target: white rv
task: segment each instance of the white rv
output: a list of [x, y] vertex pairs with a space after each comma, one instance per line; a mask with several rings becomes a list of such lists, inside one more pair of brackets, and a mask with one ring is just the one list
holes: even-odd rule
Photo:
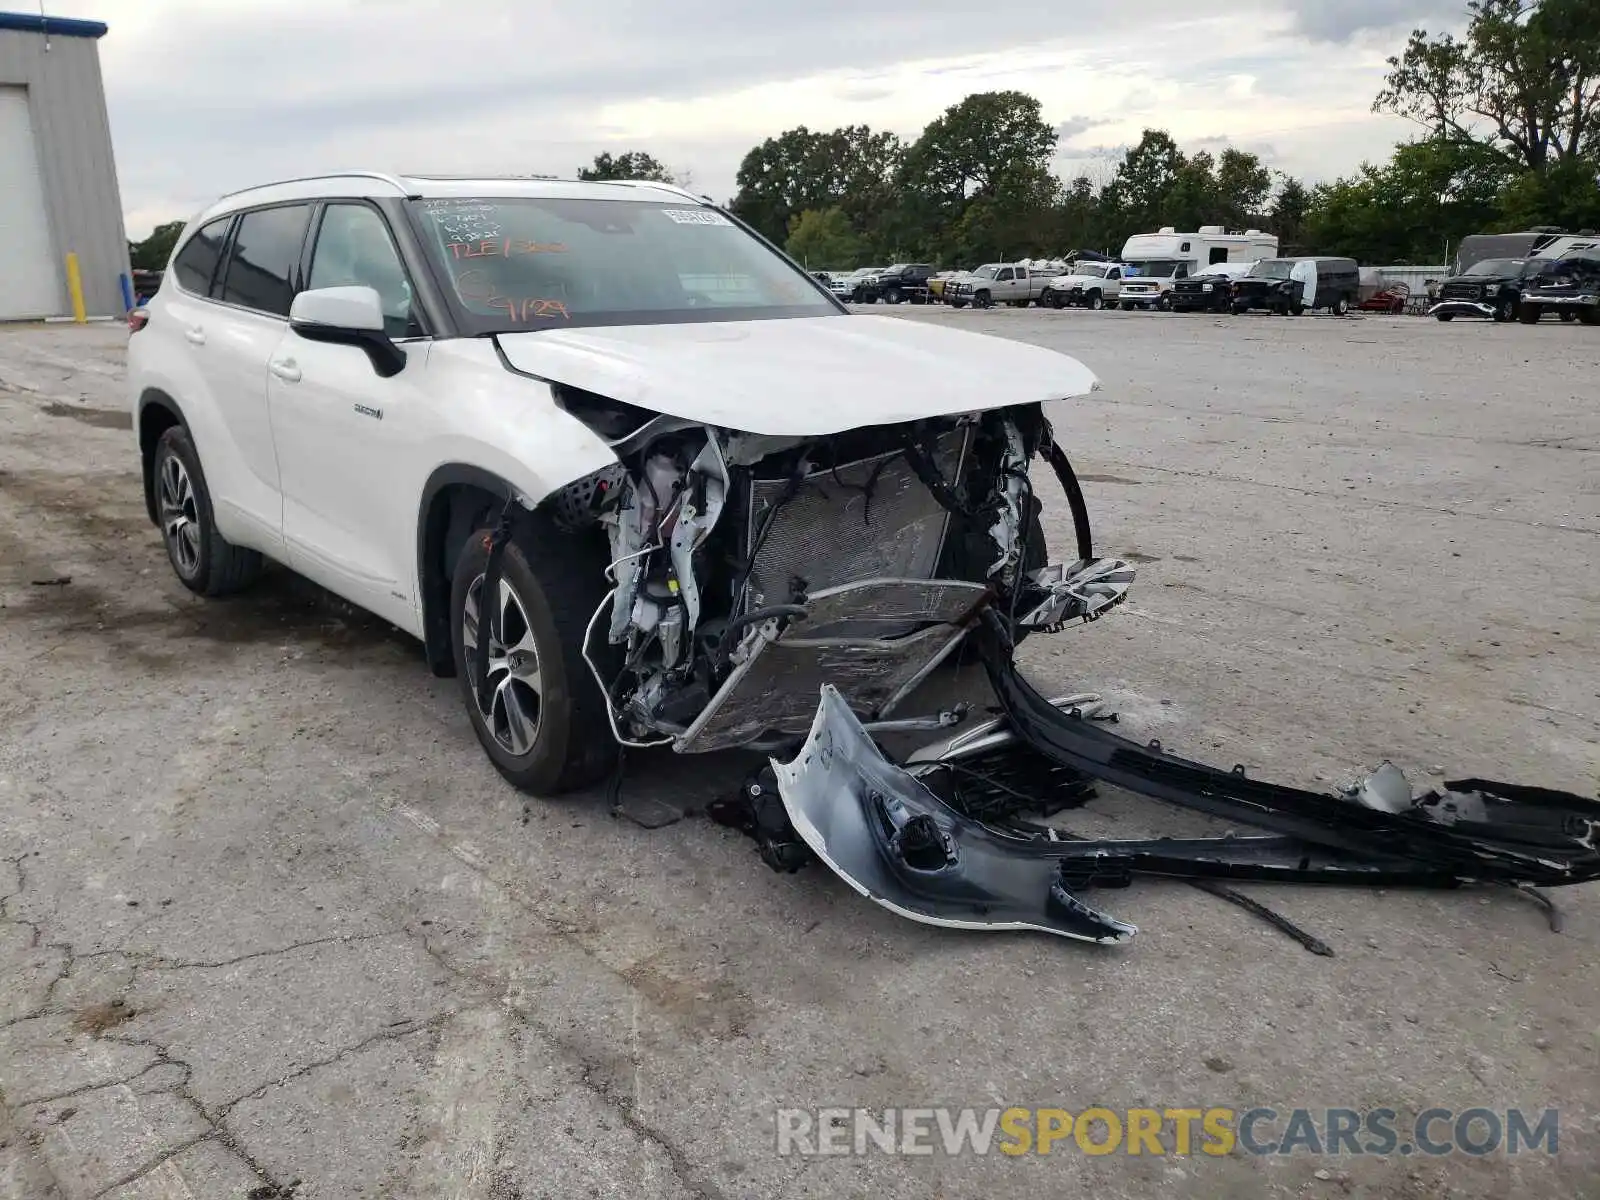
[[1212, 265], [1226, 263], [1246, 263], [1277, 257], [1279, 244], [1277, 236], [1256, 230], [1229, 233], [1221, 226], [1203, 226], [1195, 233], [1181, 233], [1172, 227], [1165, 227], [1156, 233], [1135, 235], [1127, 239], [1120, 260], [1136, 269], [1137, 273], [1124, 279], [1120, 299], [1122, 311], [1132, 311], [1135, 307], [1169, 309], [1171, 302], [1170, 293], [1175, 280], [1195, 274]]

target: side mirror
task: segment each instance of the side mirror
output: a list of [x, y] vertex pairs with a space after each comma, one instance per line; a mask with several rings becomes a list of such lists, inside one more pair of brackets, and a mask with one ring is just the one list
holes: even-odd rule
[[405, 353], [385, 332], [385, 319], [378, 291], [367, 286], [340, 286], [304, 291], [293, 299], [290, 314], [290, 327], [301, 337], [311, 341], [355, 346], [365, 351], [376, 373], [384, 379], [398, 374], [408, 362]]

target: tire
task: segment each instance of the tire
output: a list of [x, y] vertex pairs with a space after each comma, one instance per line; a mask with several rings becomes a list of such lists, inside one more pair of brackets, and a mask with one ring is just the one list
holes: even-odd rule
[[1163, 295], [1157, 302], [1156, 306], [1159, 311], [1166, 312], [1170, 312], [1172, 308], [1172, 301], [1170, 295]]
[[1515, 300], [1507, 297], [1501, 299], [1496, 303], [1493, 319], [1496, 323], [1508, 323], [1516, 320], [1517, 308]]
[[1041, 295], [1040, 300], [1041, 305], [1047, 305], [1057, 310], [1063, 309], [1064, 303], [1062, 297], [1057, 293], [1053, 291], [1047, 291]]
[[1529, 325], [1538, 324], [1543, 314], [1542, 306], [1535, 304], [1524, 304], [1519, 307], [1518, 318], [1521, 323]]
[[1135, 305], [1129, 302], [1124, 302], [1119, 305], [1121, 311], [1130, 313], [1134, 311]]
[[1448, 323], [1454, 319], [1454, 314], [1450, 313], [1437, 313], [1436, 316], [1436, 320], [1443, 323]]
[[900, 289], [896, 287], [891, 287], [884, 296], [886, 303], [893, 305], [898, 305], [902, 299], [902, 293]]
[[1578, 321], [1585, 325], [1590, 326], [1600, 324], [1600, 311], [1593, 307], [1580, 309], [1577, 315]]
[[993, 307], [993, 302], [991, 294], [987, 291], [979, 291], [974, 294], [973, 301], [974, 308], [987, 309]]
[[1347, 315], [1350, 309], [1349, 300], [1345, 297], [1340, 296], [1335, 302], [1333, 306], [1333, 314], [1341, 317]]
[[1289, 315], [1296, 317], [1302, 316], [1306, 310], [1304, 304], [1294, 303], [1289, 306], [1288, 311]]
[[951, 300], [950, 303], [951, 307], [959, 310], [965, 308], [967, 305], [967, 301], [963, 300]]
[[157, 443], [152, 466], [158, 521], [171, 565], [183, 585], [200, 596], [216, 597], [238, 592], [257, 580], [264, 566], [263, 557], [256, 551], [231, 544], [216, 529], [212, 504], [200, 461], [186, 427], [176, 425], [164, 431]]
[[[468, 600], [477, 615], [487, 554], [488, 529], [477, 530], [467, 539], [455, 566], [449, 610], [454, 661], [464, 703], [479, 741], [498, 773], [519, 790], [551, 795], [586, 787], [605, 777], [615, 764], [618, 747], [607, 717], [606, 700], [581, 654], [587, 624], [605, 595], [605, 558], [595, 544], [561, 532], [548, 519], [535, 515], [504, 551], [502, 575], [502, 636], [513, 650], [532, 650], [532, 666], [490, 668], [495, 684], [487, 715], [481, 710], [473, 677], [475, 634], [468, 645]], [[603, 671], [613, 665], [608, 646], [599, 659]], [[540, 565], [535, 570], [524, 551], [525, 545]], [[514, 709], [521, 719], [520, 736], [512, 719]]]
[[1103, 306], [1103, 299], [1101, 293], [1097, 291], [1092, 291], [1088, 295], [1085, 301], [1085, 307], [1092, 311], [1099, 311]]

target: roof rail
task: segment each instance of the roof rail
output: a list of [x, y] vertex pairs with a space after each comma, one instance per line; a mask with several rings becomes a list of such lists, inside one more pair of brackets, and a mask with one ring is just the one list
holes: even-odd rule
[[696, 195], [680, 185], [674, 183], [632, 179], [623, 180], [593, 181], [610, 183], [633, 187], [645, 187], [672, 192], [683, 196], [701, 205], [710, 205], [715, 207], [715, 202], [702, 195]]
[[312, 175], [269, 181], [252, 185], [223, 194], [216, 199], [223, 200], [250, 191], [286, 184], [334, 178], [370, 178], [390, 184], [402, 195], [408, 194], [410, 190], [400, 177], [388, 173], [362, 170], [325, 172]]

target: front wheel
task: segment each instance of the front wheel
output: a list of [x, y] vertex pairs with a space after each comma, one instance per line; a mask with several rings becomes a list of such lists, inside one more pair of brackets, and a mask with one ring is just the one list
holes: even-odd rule
[[1159, 311], [1170, 312], [1172, 308], [1172, 302], [1171, 297], [1167, 295], [1163, 295], [1156, 304]]
[[902, 299], [902, 291], [898, 288], [890, 288], [886, 294], [885, 299], [888, 304], [893, 305], [898, 305]]
[[182, 585], [197, 594], [213, 597], [234, 593], [250, 585], [261, 573], [264, 563], [259, 552], [231, 544], [217, 529], [210, 495], [197, 453], [186, 428], [180, 425], [166, 429], [158, 440], [152, 465], [157, 514], [169, 560]]
[[1496, 303], [1493, 316], [1493, 320], [1498, 323], [1507, 323], [1513, 321], [1516, 317], [1516, 302], [1509, 298], [1503, 298]]
[[1340, 297], [1335, 302], [1333, 306], [1333, 313], [1337, 316], [1344, 316], [1348, 314], [1350, 307], [1348, 299], [1344, 297]]
[[1454, 314], [1441, 312], [1441, 313], [1436, 314], [1436, 319], [1442, 323], [1448, 323], [1454, 319]]
[[1120, 311], [1130, 313], [1134, 311], [1135, 306], [1133, 303], [1125, 302], [1120, 304]]
[[1103, 300], [1100, 292], [1091, 292], [1088, 296], [1085, 303], [1085, 307], [1092, 311], [1099, 311], [1103, 306]]
[[[455, 566], [450, 607], [454, 659], [458, 679], [473, 728], [491, 762], [504, 778], [523, 791], [554, 794], [581, 788], [604, 778], [615, 762], [618, 747], [607, 717], [606, 700], [581, 654], [587, 625], [605, 594], [605, 557], [595, 546], [534, 517], [520, 538], [532, 538], [536, 571], [518, 540], [506, 545], [497, 595], [485, 598], [484, 587], [490, 531], [482, 528], [469, 536]], [[486, 684], [480, 688], [476, 670], [479, 636], [489, 637]], [[595, 647], [600, 662], [610, 665], [609, 646]], [[489, 615], [494, 612], [498, 633], [490, 633]]]
[[986, 291], [979, 291], [974, 296], [973, 303], [975, 308], [986, 309], [992, 307], [993, 301], [990, 293]]
[[1577, 318], [1582, 324], [1591, 326], [1600, 324], [1600, 310], [1593, 308], [1584, 308], [1579, 310]]
[[1520, 307], [1518, 318], [1521, 323], [1529, 325], [1538, 324], [1543, 314], [1543, 307], [1537, 304], [1524, 304]]

